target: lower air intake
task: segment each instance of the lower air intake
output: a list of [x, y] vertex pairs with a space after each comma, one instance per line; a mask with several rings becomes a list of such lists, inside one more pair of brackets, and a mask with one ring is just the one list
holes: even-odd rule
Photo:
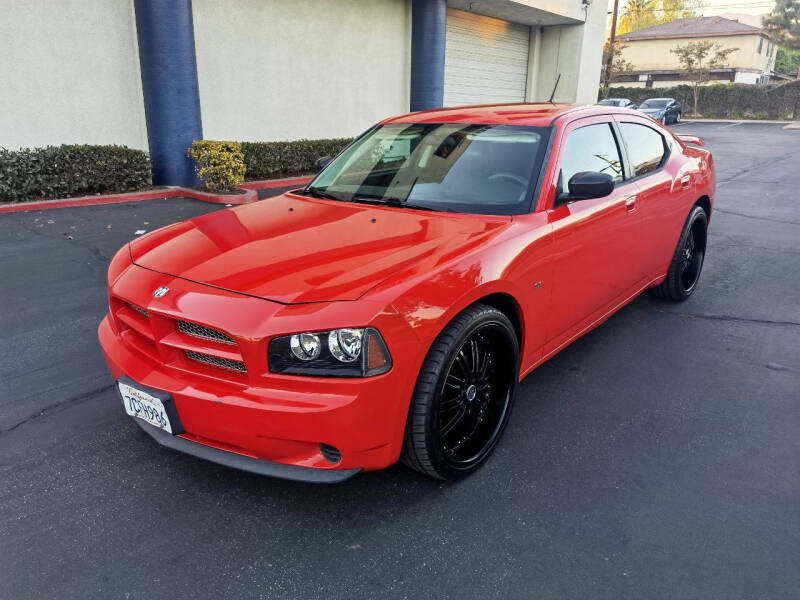
[[186, 355], [189, 359], [223, 369], [241, 373], [245, 373], [246, 369], [244, 363], [240, 361], [236, 361], [218, 357], [202, 353], [187, 350]]
[[320, 448], [321, 453], [325, 459], [332, 463], [337, 463], [341, 461], [341, 454], [339, 450], [335, 447], [327, 444], [321, 443]]

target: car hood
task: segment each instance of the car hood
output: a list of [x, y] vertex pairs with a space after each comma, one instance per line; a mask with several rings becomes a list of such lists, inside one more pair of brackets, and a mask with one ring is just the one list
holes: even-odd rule
[[640, 108], [639, 111], [643, 113], [648, 115], [661, 113], [665, 112], [666, 108]]
[[459, 215], [313, 199], [285, 193], [275, 198], [212, 213], [160, 229], [131, 242], [131, 256], [134, 263], [145, 268], [231, 291], [285, 303], [355, 300], [394, 274], [424, 262], [430, 269], [470, 251], [510, 225], [511, 217], [486, 217]]

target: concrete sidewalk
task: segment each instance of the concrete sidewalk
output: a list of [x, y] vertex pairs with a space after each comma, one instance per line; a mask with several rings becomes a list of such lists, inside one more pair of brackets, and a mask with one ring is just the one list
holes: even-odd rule
[[785, 125], [782, 129], [800, 129], [800, 121], [770, 120], [748, 119], [709, 119], [697, 118], [695, 119], [685, 119], [681, 121], [681, 124], [698, 123], [713, 123], [742, 124], [748, 123], [765, 124], [781, 124]]

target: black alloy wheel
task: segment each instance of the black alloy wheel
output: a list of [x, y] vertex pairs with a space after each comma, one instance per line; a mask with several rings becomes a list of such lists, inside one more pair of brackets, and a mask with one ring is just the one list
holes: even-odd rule
[[402, 459], [405, 464], [428, 475], [442, 479], [449, 479], [466, 476], [478, 468], [490, 455], [502, 435], [512, 407], [518, 374], [518, 342], [512, 325], [503, 313], [491, 307], [477, 304], [467, 309], [455, 318], [437, 338], [427, 356], [418, 380], [407, 423]]
[[695, 239], [695, 232], [697, 228], [696, 226], [690, 229], [680, 255], [680, 265], [679, 269], [681, 286], [685, 293], [691, 293], [698, 281], [703, 261], [704, 253], [704, 248], [699, 247]]
[[493, 344], [502, 343], [502, 332], [494, 331], [500, 326], [488, 323], [476, 331], [465, 341], [452, 360], [439, 392], [437, 416], [439, 441], [446, 459], [457, 468], [462, 468], [480, 460], [483, 454], [493, 447], [493, 442], [498, 433], [510, 404], [511, 386], [509, 380], [509, 373], [498, 367]]
[[687, 219], [665, 279], [661, 284], [649, 290], [652, 295], [658, 298], [675, 301], [682, 301], [687, 299], [696, 289], [702, 269], [706, 252], [707, 234], [707, 216], [702, 207], [695, 205], [692, 209]]

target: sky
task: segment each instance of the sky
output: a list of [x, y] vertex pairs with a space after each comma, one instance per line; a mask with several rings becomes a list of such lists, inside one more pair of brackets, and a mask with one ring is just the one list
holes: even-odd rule
[[[769, 13], [774, 4], [773, 0], [753, 0], [749, 2], [745, 0], [703, 0], [704, 7], [697, 12], [704, 16], [709, 16], [733, 13], [742, 13], [754, 15], [760, 15]], [[620, 14], [623, 12], [626, 0], [619, 0], [619, 10]], [[609, 11], [613, 10], [614, 0], [608, 0]]]

